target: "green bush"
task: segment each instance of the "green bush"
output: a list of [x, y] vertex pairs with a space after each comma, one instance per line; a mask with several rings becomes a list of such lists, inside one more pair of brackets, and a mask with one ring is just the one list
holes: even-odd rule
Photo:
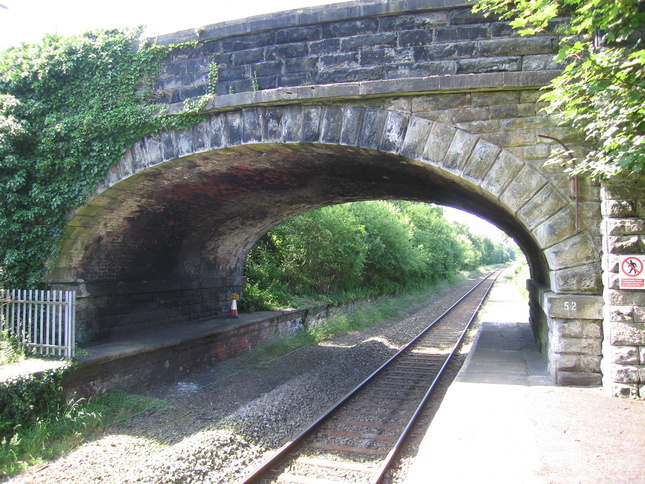
[[442, 208], [424, 203], [375, 201], [332, 206], [312, 211], [291, 219], [275, 228], [262, 237], [250, 252], [245, 268], [248, 281], [240, 306], [243, 311], [266, 310], [301, 306], [308, 301], [326, 301], [338, 304], [377, 295], [398, 293], [407, 288], [419, 288], [438, 281], [449, 280], [457, 271], [474, 269], [481, 265], [508, 262], [514, 258], [515, 252], [511, 248], [493, 243], [488, 237], [472, 235], [465, 226], [450, 223], [444, 218]]

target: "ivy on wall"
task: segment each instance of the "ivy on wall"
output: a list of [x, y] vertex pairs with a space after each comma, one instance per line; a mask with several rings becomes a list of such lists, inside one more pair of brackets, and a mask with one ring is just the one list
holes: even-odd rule
[[44, 284], [47, 261], [55, 258], [71, 212], [83, 204], [105, 176], [110, 166], [119, 160], [136, 140], [162, 130], [188, 127], [203, 118], [198, 113], [201, 103], [194, 102], [180, 115], [170, 115], [154, 103], [153, 83], [170, 51], [183, 46], [164, 47], [153, 45], [134, 47], [141, 29], [90, 31], [78, 36], [47, 36], [39, 43], [12, 47], [0, 53], [0, 227], [0, 267], [4, 268], [8, 287], [36, 288]]

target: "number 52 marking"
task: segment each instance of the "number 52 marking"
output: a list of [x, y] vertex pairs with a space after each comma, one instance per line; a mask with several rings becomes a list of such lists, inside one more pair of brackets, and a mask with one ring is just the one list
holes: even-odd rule
[[569, 301], [565, 302], [564, 303], [564, 309], [568, 311], [573, 311], [577, 310], [577, 302], [573, 301], [569, 302]]

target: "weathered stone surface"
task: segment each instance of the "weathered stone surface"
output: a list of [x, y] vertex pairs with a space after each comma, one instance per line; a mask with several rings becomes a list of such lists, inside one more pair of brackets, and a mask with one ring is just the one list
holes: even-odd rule
[[621, 218], [619, 219], [614, 218], [610, 219], [605, 219], [602, 224], [603, 230], [603, 234], [610, 236], [640, 234], [645, 234], [645, 220], [634, 218]]
[[554, 335], [551, 345], [553, 351], [560, 354], [567, 354], [585, 355], [598, 356], [602, 355], [601, 347], [602, 343], [601, 339], [583, 338], [561, 337]]
[[384, 127], [388, 114], [386, 111], [369, 109], [366, 112], [363, 125], [364, 127], [360, 140], [361, 146], [371, 149], [378, 149], [383, 133]]
[[412, 117], [408, 126], [401, 150], [401, 155], [414, 159], [422, 159], [424, 149], [430, 135], [431, 128], [434, 122], [429, 120], [417, 117]]
[[478, 141], [477, 137], [465, 132], [461, 130], [457, 130], [447, 151], [442, 160], [442, 165], [449, 171], [457, 173], [460, 173], [467, 160]]
[[615, 366], [612, 370], [612, 381], [619, 383], [624, 383], [631, 384], [640, 382], [639, 368], [632, 366]]
[[[518, 216], [529, 228], [533, 228], [540, 224], [551, 217], [569, 204], [568, 202], [556, 188], [551, 185], [546, 185], [528, 201], [528, 203], [518, 212]], [[575, 230], [575, 226], [571, 229]]]
[[245, 109], [242, 114], [243, 119], [242, 120], [244, 126], [243, 139], [244, 143], [256, 143], [262, 141], [263, 125], [265, 117], [263, 112], [260, 107], [259, 109]]
[[632, 398], [639, 398], [639, 385], [630, 385], [618, 383], [612, 383], [611, 388], [613, 397]]
[[544, 186], [547, 182], [543, 175], [538, 172], [532, 167], [526, 165], [513, 180], [501, 196], [501, 200], [515, 213], [528, 202], [533, 195]]
[[513, 55], [518, 52], [522, 52], [526, 55], [533, 54], [551, 54], [557, 52], [557, 38], [548, 36], [534, 37], [536, 38], [517, 37], [506, 39], [483, 40], [478, 43], [481, 55], [488, 57], [491, 56], [498, 56]]
[[302, 141], [303, 119], [304, 114], [302, 106], [294, 105], [285, 107], [284, 129], [283, 142], [298, 142]]
[[285, 114], [284, 108], [280, 107], [269, 107], [265, 109], [265, 117], [264, 126], [263, 141], [268, 143], [281, 141], [284, 135], [283, 130], [284, 128], [283, 121]]
[[599, 294], [602, 290], [602, 281], [600, 267], [600, 263], [594, 263], [577, 267], [573, 267], [552, 272], [552, 286], [554, 290], [565, 293]]
[[379, 149], [384, 152], [397, 153], [399, 152], [403, 143], [409, 120], [409, 116], [396, 112], [389, 111], [385, 121], [384, 130]]
[[576, 320], [603, 320], [603, 315], [604, 302], [602, 296], [588, 296], [578, 295], [556, 294], [551, 293], [545, 297], [544, 306], [547, 315], [554, 318], [560, 318]]
[[612, 361], [617, 364], [624, 365], [636, 365], [640, 364], [638, 347], [632, 346], [620, 346], [612, 348]]
[[556, 58], [551, 54], [540, 54], [536, 55], [528, 55], [524, 57], [523, 62], [522, 68], [526, 71], [537, 70], [558, 70], [560, 66], [554, 59]]
[[322, 122], [320, 141], [323, 142], [336, 144], [340, 142], [342, 129], [343, 117], [344, 113], [342, 108], [339, 106], [327, 106], [325, 110]]
[[546, 221], [534, 229], [533, 232], [537, 240], [541, 247], [549, 247], [574, 235], [576, 230], [575, 223], [575, 214], [571, 208], [567, 207], [566, 209], [562, 210]]
[[302, 142], [318, 142], [320, 135], [320, 126], [322, 114], [322, 108], [317, 106], [308, 106], [303, 110]]
[[358, 143], [365, 114], [365, 109], [358, 107], [354, 108], [350, 107], [345, 110], [342, 135], [341, 136], [341, 143], [353, 146], [357, 145]]
[[487, 174], [481, 185], [486, 190], [494, 195], [499, 196], [512, 181], [524, 166], [523, 162], [517, 157], [511, 154], [507, 151], [502, 151]]
[[598, 250], [595, 246], [592, 239], [586, 234], [582, 233], [565, 240], [545, 250], [545, 253], [549, 260], [552, 268], [557, 269], [588, 264], [598, 260]]
[[614, 322], [634, 322], [633, 314], [634, 314], [634, 306], [611, 306], [608, 311], [610, 320]]
[[501, 151], [499, 147], [480, 139], [475, 146], [464, 168], [462, 175], [463, 177], [479, 184], [486, 175]]
[[591, 373], [600, 374], [600, 364], [601, 358], [598, 356], [563, 355], [558, 355], [556, 362], [557, 362], [557, 371], [587, 373]]
[[457, 63], [457, 69], [456, 73], [460, 74], [467, 73], [509, 72], [518, 71], [520, 70], [521, 59], [518, 55], [513, 57], [503, 57], [485, 58], [467, 59], [459, 60]]
[[601, 384], [601, 377], [600, 373], [593, 372], [593, 373], [574, 372], [558, 371], [556, 375], [555, 380], [558, 385], [569, 386], [597, 386]]
[[633, 200], [606, 200], [602, 205], [602, 214], [610, 218], [621, 217], [631, 217], [636, 215], [636, 206]]
[[641, 346], [645, 346], [645, 324], [639, 323], [611, 322], [609, 325], [609, 337], [611, 345]]
[[425, 148], [423, 155], [423, 159], [439, 164], [446, 155], [454, 137], [455, 137], [458, 130], [444, 125], [440, 123], [435, 123], [432, 127]]
[[629, 236], [607, 236], [606, 238], [610, 255], [611, 254], [622, 255], [638, 254], [645, 253], [645, 242], [642, 236], [638, 235], [633, 235]]

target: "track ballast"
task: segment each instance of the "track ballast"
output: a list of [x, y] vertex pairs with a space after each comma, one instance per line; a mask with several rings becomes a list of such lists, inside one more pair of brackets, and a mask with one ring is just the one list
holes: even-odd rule
[[381, 482], [404, 440], [433, 391], [446, 366], [457, 350], [499, 274], [499, 270], [484, 279], [358, 386], [341, 399], [297, 436], [278, 450], [274, 455], [241, 480], [239, 484], [272, 483], [324, 484], [353, 482], [375, 484]]

